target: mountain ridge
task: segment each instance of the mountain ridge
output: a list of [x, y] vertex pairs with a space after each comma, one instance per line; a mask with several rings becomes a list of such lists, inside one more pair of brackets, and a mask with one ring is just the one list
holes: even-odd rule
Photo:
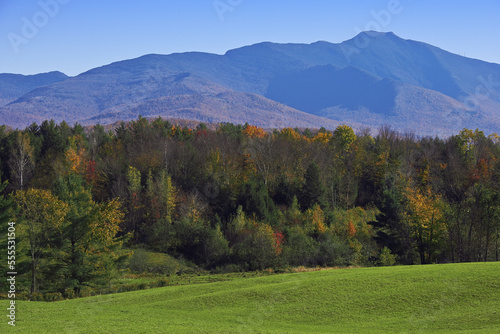
[[53, 71], [49, 72], [32, 75], [27, 75], [7, 73], [0, 73], [0, 106], [6, 105], [14, 101], [25, 94], [36, 88], [65, 80], [69, 78], [68, 76], [61, 72], [57, 71]]
[[[460, 130], [463, 125], [482, 128], [487, 132], [500, 132], [500, 90], [495, 82], [500, 82], [500, 65], [463, 57], [425, 43], [401, 38], [392, 33], [363, 32], [351, 39], [338, 44], [322, 41], [309, 44], [263, 42], [231, 50], [222, 55], [199, 52], [177, 53], [166, 55], [151, 54], [98, 67], [71, 78], [33, 89], [9, 104], [0, 108], [0, 122], [19, 127], [26, 126], [30, 121], [47, 117], [74, 122], [109, 119], [98, 115], [126, 115], [131, 118], [142, 107], [142, 114], [157, 114], [151, 108], [162, 111], [161, 115], [173, 115], [177, 118], [182, 118], [178, 107], [172, 102], [174, 96], [183, 96], [183, 108], [190, 117], [220, 120], [226, 118], [236, 122], [262, 123], [270, 122], [274, 112], [288, 119], [280, 123], [291, 125], [308, 124], [315, 127], [344, 123], [362, 126], [376, 127], [387, 121], [392, 122], [398, 130], [409, 128], [422, 135], [449, 135]], [[241, 117], [239, 110], [250, 107], [255, 95], [261, 95], [259, 113], [246, 112], [247, 119]], [[217, 111], [208, 102], [221, 106], [232, 106], [232, 111], [217, 118]], [[217, 96], [223, 92], [228, 100], [222, 103]], [[280, 104], [286, 105], [289, 109], [277, 108]], [[189, 100], [194, 105], [185, 105]]]

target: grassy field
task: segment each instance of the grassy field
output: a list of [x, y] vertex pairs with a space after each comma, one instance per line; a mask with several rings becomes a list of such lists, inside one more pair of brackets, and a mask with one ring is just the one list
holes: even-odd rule
[[500, 333], [500, 263], [475, 264], [458, 264], [329, 270], [238, 279], [222, 282], [167, 287], [126, 293], [85, 298], [51, 303], [18, 301], [17, 306], [17, 327], [9, 330], [5, 315], [0, 328], [0, 332], [33, 333], [433, 333]]

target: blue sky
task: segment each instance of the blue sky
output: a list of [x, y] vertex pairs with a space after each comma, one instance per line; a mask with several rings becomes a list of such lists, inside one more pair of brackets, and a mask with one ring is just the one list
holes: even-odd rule
[[59, 70], [69, 75], [76, 75], [89, 69], [125, 59], [133, 58], [152, 53], [165, 54], [189, 51], [200, 51], [222, 54], [231, 49], [264, 41], [303, 43], [310, 43], [320, 40], [338, 43], [353, 37], [361, 30], [392, 31], [400, 37], [426, 42], [458, 54], [500, 64], [500, 0], [344, 0], [290, 0], [284, 1], [262, 0], [41, 0], [0, 0], [0, 73], [12, 73], [31, 74]]

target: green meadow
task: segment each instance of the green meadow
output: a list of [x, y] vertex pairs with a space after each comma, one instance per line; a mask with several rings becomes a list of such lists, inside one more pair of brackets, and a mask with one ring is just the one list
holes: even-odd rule
[[174, 286], [124, 293], [69, 300], [51, 303], [18, 301], [16, 328], [8, 328], [5, 315], [0, 332], [33, 333], [500, 333], [500, 263], [472, 263], [417, 266], [407, 266], [327, 270], [236, 279], [211, 283]]

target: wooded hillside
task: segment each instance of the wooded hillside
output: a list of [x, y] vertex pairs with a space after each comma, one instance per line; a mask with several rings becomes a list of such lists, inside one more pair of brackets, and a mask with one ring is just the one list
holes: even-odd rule
[[45, 121], [40, 125], [34, 124], [23, 131], [0, 130], [0, 166], [5, 188], [0, 204], [8, 214], [0, 215], [5, 231], [8, 222], [15, 220], [23, 264], [18, 270], [31, 277], [31, 291], [73, 291], [77, 294], [84, 285], [105, 283], [113, 269], [128, 257], [121, 245], [136, 246], [181, 257], [207, 269], [252, 270], [273, 267], [302, 266], [378, 265], [486, 261], [498, 261], [500, 215], [500, 138], [496, 135], [486, 136], [480, 131], [464, 130], [450, 138], [417, 138], [413, 135], [397, 133], [387, 126], [378, 129], [376, 136], [367, 130], [356, 134], [349, 126], [339, 126], [334, 132], [285, 128], [271, 132], [249, 125], [222, 124], [212, 131], [201, 123], [194, 129], [177, 127], [162, 119], [150, 121], [142, 117], [108, 132], [99, 124], [88, 132], [82, 127]]

